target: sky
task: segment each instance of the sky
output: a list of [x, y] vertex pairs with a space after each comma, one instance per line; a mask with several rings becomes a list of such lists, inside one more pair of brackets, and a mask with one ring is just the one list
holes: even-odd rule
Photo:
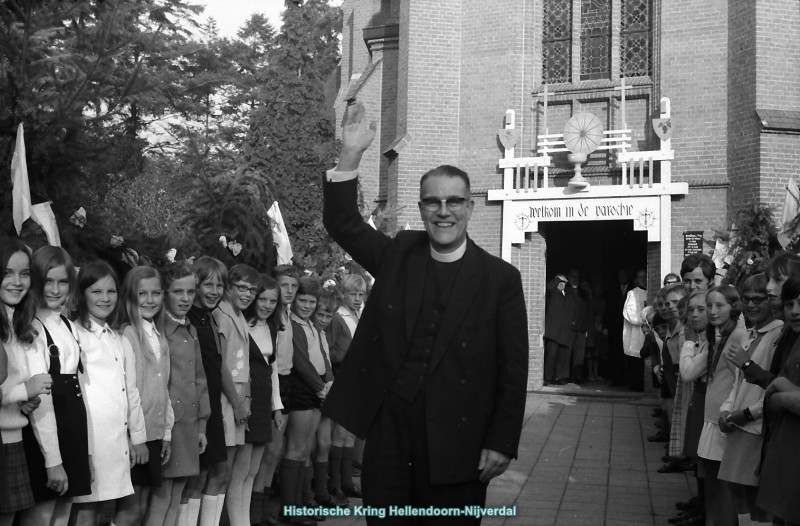
[[254, 13], [264, 13], [276, 29], [281, 26], [281, 13], [284, 8], [284, 0], [195, 0], [191, 3], [204, 6], [205, 10], [201, 18], [205, 20], [210, 16], [216, 19], [220, 35], [224, 37], [233, 37], [248, 18]]

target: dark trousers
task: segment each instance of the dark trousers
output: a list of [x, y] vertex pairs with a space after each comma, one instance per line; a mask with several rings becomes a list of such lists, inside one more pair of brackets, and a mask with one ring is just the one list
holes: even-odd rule
[[560, 379], [569, 377], [570, 348], [562, 345], [552, 340], [545, 340], [544, 373], [544, 380], [548, 382], [552, 382]]
[[615, 338], [610, 338], [610, 353], [609, 353], [611, 372], [611, 376], [613, 383], [621, 385], [627, 383], [627, 370], [626, 357], [623, 346], [621, 331], [621, 332], [613, 337]]
[[427, 442], [426, 416], [423, 392], [419, 393], [412, 405], [390, 391], [386, 397], [382, 407], [366, 438], [362, 466], [362, 489], [364, 507], [385, 510], [385, 518], [367, 515], [367, 524], [372, 525], [479, 525], [480, 519], [470, 517], [406, 517], [389, 515], [389, 506], [424, 508], [431, 506], [439, 508], [462, 508], [466, 506], [485, 506], [487, 485], [477, 480], [456, 484], [432, 485], [430, 479], [429, 458]]
[[571, 378], [581, 378], [585, 377], [583, 373], [584, 365], [586, 337], [585, 333], [577, 332], [574, 339], [571, 354], [572, 361], [571, 370]]
[[626, 355], [627, 376], [631, 391], [644, 392], [644, 361], [642, 358]]

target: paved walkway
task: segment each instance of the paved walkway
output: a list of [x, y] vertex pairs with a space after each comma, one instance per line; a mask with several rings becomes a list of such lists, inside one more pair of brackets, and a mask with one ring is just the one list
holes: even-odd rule
[[[485, 517], [481, 523], [486, 526], [512, 525], [599, 526], [659, 526], [668, 524], [667, 519], [675, 514], [674, 502], [687, 499], [695, 492], [694, 479], [686, 474], [659, 474], [655, 470], [662, 465], [660, 458], [664, 453], [663, 444], [647, 442], [646, 436], [656, 433], [651, 413], [656, 404], [651, 400], [629, 401], [586, 400], [563, 396], [531, 393], [528, 398], [519, 456], [506, 473], [490, 484], [486, 506], [516, 506], [518, 516], [510, 518]], [[323, 524], [330, 526], [364, 525], [365, 518], [345, 518], [328, 518]], [[350, 499], [354, 505], [360, 504], [359, 500]]]

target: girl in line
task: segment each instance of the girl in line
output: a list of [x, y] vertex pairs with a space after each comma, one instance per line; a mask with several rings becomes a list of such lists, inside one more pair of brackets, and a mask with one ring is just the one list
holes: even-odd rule
[[[764, 389], [744, 381], [744, 375], [738, 367], [735, 371], [733, 388], [720, 409], [719, 426], [726, 435], [726, 445], [718, 477], [728, 482], [739, 519], [739, 526], [751, 525], [751, 519], [760, 523], [767, 523], [768, 516], [755, 505], [760, 480], [757, 474], [760, 462], [763, 439], [761, 432], [762, 422]], [[766, 291], [767, 280], [764, 274], [756, 274], [745, 280], [742, 289], [742, 303], [751, 326], [749, 335], [742, 348], [751, 360], [764, 368], [768, 368], [783, 325], [782, 321], [774, 319]]]
[[66, 526], [69, 519], [73, 498], [91, 494], [91, 465], [87, 414], [79, 378], [84, 372], [74, 326], [61, 312], [72, 310], [77, 282], [76, 274], [70, 255], [60, 247], [46, 246], [37, 250], [32, 257], [32, 281], [31, 294], [38, 306], [35, 328], [38, 333], [34, 347], [28, 355], [31, 374], [50, 373], [53, 382], [51, 393], [40, 395], [41, 403], [29, 416], [32, 426], [23, 428], [30, 479], [36, 505], [22, 512], [21, 526], [38, 526], [43, 524]]
[[2, 397], [0, 411], [0, 435], [2, 439], [5, 464], [0, 476], [4, 478], [5, 490], [0, 496], [0, 526], [11, 526], [17, 512], [35, 505], [30, 485], [26, 458], [22, 441], [22, 429], [29, 423], [23, 412], [23, 407], [28, 412], [38, 406], [39, 396], [50, 393], [52, 381], [49, 374], [30, 375], [27, 355], [36, 336], [33, 321], [35, 314], [35, 301], [29, 293], [31, 284], [30, 249], [15, 238], [0, 241], [0, 269], [2, 276], [0, 287], [0, 340], [3, 344], [7, 358], [7, 376], [0, 386]]
[[78, 275], [77, 336], [84, 355], [82, 362], [85, 374], [81, 377], [88, 418], [92, 459], [95, 472], [90, 495], [75, 497], [70, 520], [71, 526], [93, 526], [97, 523], [100, 504], [107, 501], [120, 499], [134, 493], [130, 477], [130, 467], [134, 464], [147, 461], [146, 436], [143, 416], [136, 387], [135, 366], [131, 360], [133, 353], [128, 342], [113, 329], [119, 317], [118, 296], [119, 285], [116, 273], [106, 262], [98, 261], [82, 267]]
[[[330, 358], [334, 377], [346, 355], [360, 319], [360, 313], [366, 293], [366, 283], [361, 275], [355, 274], [349, 274], [343, 281], [343, 299], [342, 303], [335, 312], [330, 328], [326, 333], [329, 337]], [[360, 489], [353, 483], [352, 474], [352, 466], [356, 457], [355, 448], [355, 436], [333, 421], [332, 443], [329, 456], [330, 484], [330, 492], [333, 497], [343, 504], [348, 504], [347, 496], [360, 497]]]
[[[283, 506], [302, 506], [302, 495], [305, 464], [309, 457], [321, 416], [320, 408], [332, 383], [332, 374], [329, 361], [322, 350], [319, 333], [313, 325], [310, 319], [315, 311], [321, 288], [315, 279], [305, 276], [300, 278], [297, 293], [292, 306], [291, 318], [293, 338], [293, 361], [292, 372], [285, 378], [288, 384], [285, 390], [289, 403], [287, 409], [291, 413], [287, 430], [286, 453], [281, 463], [281, 501]], [[284, 517], [282, 521], [303, 526], [313, 526], [315, 521], [300, 517]]]
[[717, 478], [725, 448], [725, 436], [720, 428], [719, 421], [720, 408], [730, 393], [733, 386], [735, 367], [723, 354], [732, 345], [741, 346], [747, 335], [747, 331], [737, 326], [741, 310], [739, 295], [735, 288], [729, 285], [725, 285], [708, 292], [706, 300], [707, 313], [710, 324], [707, 333], [709, 348], [706, 371], [707, 377], [707, 389], [704, 410], [704, 422], [698, 445], [699, 469], [704, 478], [706, 515], [708, 526], [722, 526], [736, 523], [736, 513], [727, 484]]
[[207, 446], [200, 456], [200, 474], [188, 478], [181, 506], [181, 525], [185, 516], [187, 524], [195, 526], [200, 516], [201, 526], [215, 526], [219, 524], [224, 501], [224, 494], [228, 479], [226, 446], [221, 403], [223, 386], [227, 385], [227, 391], [233, 391], [233, 383], [223, 359], [218, 326], [211, 313], [222, 299], [227, 278], [227, 267], [220, 261], [207, 255], [197, 259], [193, 265], [197, 279], [196, 294], [187, 318], [197, 332], [207, 384], [210, 412], [206, 427]]
[[221, 400], [227, 450], [229, 479], [225, 501], [232, 526], [246, 525], [249, 521], [249, 509], [242, 509], [244, 481], [250, 469], [250, 450], [245, 443], [245, 423], [251, 412], [250, 405], [249, 335], [247, 321], [243, 313], [255, 299], [258, 291], [259, 275], [255, 269], [246, 265], [235, 265], [229, 270], [224, 299], [212, 313], [219, 328], [224, 359], [232, 378], [235, 389], [233, 393], [226, 392]]
[[[280, 324], [279, 289], [277, 282], [269, 276], [260, 274], [257, 298], [244, 313], [248, 321], [250, 338], [249, 354], [251, 385], [251, 415], [245, 437], [245, 455], [250, 449], [250, 459], [249, 470], [243, 484], [240, 508], [246, 511], [250, 510], [253, 484], [261, 463], [266, 444], [272, 440], [271, 431], [273, 423], [280, 430], [283, 426], [282, 404], [280, 398], [277, 368], [274, 365], [277, 333], [282, 329]], [[244, 525], [249, 526], [249, 516], [246, 516], [247, 521]]]
[[205, 433], [210, 411], [208, 394], [200, 347], [196, 331], [186, 318], [195, 298], [197, 282], [192, 266], [186, 262], [177, 262], [170, 265], [163, 275], [163, 285], [166, 291], [165, 300], [165, 315], [160, 329], [167, 342], [170, 366], [169, 395], [174, 415], [174, 421], [169, 460], [162, 466], [162, 485], [151, 490], [150, 506], [145, 522], [145, 526], [175, 526], [178, 520], [182, 494], [188, 477], [200, 474], [199, 458], [207, 444]]
[[124, 520], [117, 519], [116, 526], [138, 526], [148, 508], [148, 499], [152, 488], [161, 487], [161, 466], [169, 461], [171, 436], [174, 416], [168, 393], [168, 383], [170, 371], [170, 362], [167, 342], [158, 327], [163, 327], [164, 312], [162, 308], [163, 294], [160, 272], [153, 268], [139, 265], [127, 273], [123, 285], [123, 307], [120, 312], [122, 334], [133, 350], [135, 359], [136, 381], [144, 416], [148, 455], [148, 463], [133, 466], [130, 473], [135, 494], [123, 498], [122, 506], [127, 512]]

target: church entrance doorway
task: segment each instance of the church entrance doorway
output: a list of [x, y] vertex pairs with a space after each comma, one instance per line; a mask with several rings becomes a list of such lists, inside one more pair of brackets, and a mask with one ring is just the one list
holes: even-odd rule
[[[558, 274], [568, 275], [573, 268], [579, 272], [581, 282], [588, 281], [595, 295], [599, 285], [607, 312], [600, 317], [604, 322], [604, 328], [611, 331], [606, 341], [600, 341], [599, 374], [606, 378], [611, 377], [611, 370], [615, 365], [612, 355], [612, 346], [621, 346], [623, 296], [618, 278], [619, 271], [624, 270], [628, 278], [628, 283], [632, 284], [638, 270], [647, 268], [648, 239], [647, 232], [634, 230], [634, 220], [614, 220], [610, 221], [561, 221], [540, 223], [539, 229], [546, 241], [546, 278], [548, 282]], [[577, 390], [584, 394], [589, 394], [593, 391], [610, 391], [609, 382], [588, 382], [582, 385], [571, 384], [558, 390]], [[585, 367], [583, 378], [590, 377], [589, 371]], [[659, 273], [659, 268], [651, 270]]]

